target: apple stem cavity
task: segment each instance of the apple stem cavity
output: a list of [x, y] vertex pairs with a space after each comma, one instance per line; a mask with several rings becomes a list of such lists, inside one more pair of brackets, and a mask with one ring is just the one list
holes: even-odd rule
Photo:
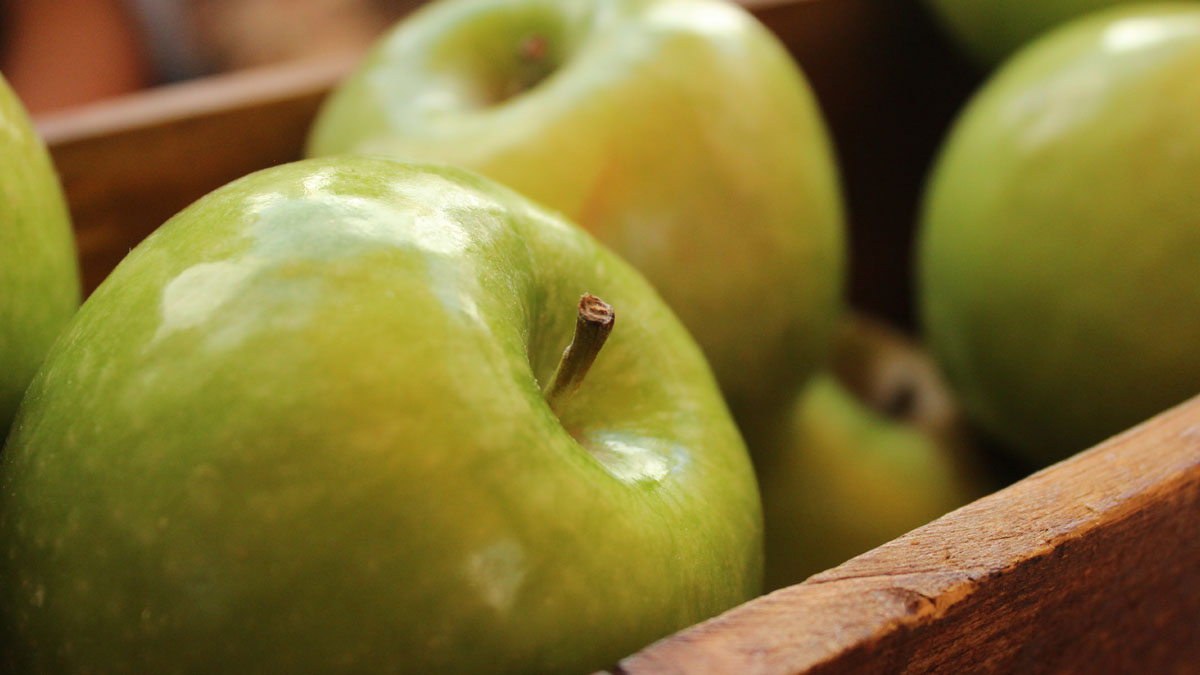
[[546, 59], [549, 51], [549, 44], [547, 39], [543, 35], [534, 34], [527, 37], [521, 42], [519, 50], [522, 60], [528, 63], [539, 63]]
[[530, 34], [520, 41], [517, 48], [518, 63], [516, 69], [497, 102], [502, 102], [517, 96], [535, 87], [550, 75], [555, 66], [552, 58], [550, 41], [546, 36], [539, 34]]
[[612, 330], [615, 320], [614, 308], [591, 293], [584, 293], [578, 304], [577, 320], [573, 339], [564, 352], [549, 386], [544, 391], [544, 395], [551, 409], [557, 414], [565, 403], [578, 389]]

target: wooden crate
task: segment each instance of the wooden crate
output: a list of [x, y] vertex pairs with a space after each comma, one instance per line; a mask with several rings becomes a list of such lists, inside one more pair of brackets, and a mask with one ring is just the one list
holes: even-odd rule
[[[659, 642], [613, 666], [613, 673], [1042, 672], [1200, 672], [1200, 399], [1195, 399], [1119, 436], [794, 587], [774, 592]], [[978, 78], [940, 38], [912, 0], [742, 0], [787, 43], [816, 89], [837, 142], [852, 218], [852, 247], [857, 269], [850, 288], [855, 304], [904, 324], [909, 320], [908, 249], [917, 197], [932, 154], [949, 120]], [[299, 158], [304, 135], [322, 97], [355, 63], [357, 53], [340, 58], [233, 74], [162, 89], [37, 119], [59, 168], [74, 216], [87, 290], [93, 289], [134, 245], [171, 215], [210, 190], [252, 171]]]

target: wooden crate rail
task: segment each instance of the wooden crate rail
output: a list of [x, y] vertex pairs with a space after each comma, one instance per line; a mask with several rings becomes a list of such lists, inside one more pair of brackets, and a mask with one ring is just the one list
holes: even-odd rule
[[742, 675], [800, 673], [970, 673], [975, 672], [1200, 673], [1200, 400], [1199, 396], [1084, 453], [1072, 457], [801, 584], [772, 593], [662, 641], [621, 662], [613, 673], [738, 673]]

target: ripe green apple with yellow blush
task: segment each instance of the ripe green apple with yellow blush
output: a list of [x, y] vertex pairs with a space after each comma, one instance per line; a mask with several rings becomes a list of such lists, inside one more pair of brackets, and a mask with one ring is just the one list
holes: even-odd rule
[[1041, 34], [1073, 19], [1095, 11], [1119, 5], [1161, 3], [1163, 0], [924, 0], [940, 21], [980, 64], [995, 65]]
[[795, 584], [937, 518], [989, 492], [993, 485], [976, 450], [972, 446], [959, 408], [928, 355], [890, 327], [861, 315], [844, 320], [835, 343], [830, 369], [813, 377], [781, 415], [745, 427], [754, 453], [764, 505], [766, 589], [771, 590]]
[[582, 231], [505, 188], [465, 171], [374, 158], [346, 157], [306, 161], [258, 172], [218, 190], [185, 209], [130, 253], [80, 310], [35, 377], [0, 463], [0, 642], [5, 672], [389, 672], [394, 671], [587, 672], [758, 594], [761, 582], [761, 508], [747, 452], [698, 347], [645, 279]]
[[843, 217], [835, 165], [821, 115], [801, 71], [771, 33], [744, 10], [724, 0], [438, 0], [414, 14], [385, 36], [361, 65], [327, 100], [312, 129], [307, 151], [314, 156], [348, 152], [377, 153], [449, 163], [479, 171], [570, 217], [628, 260], [652, 282], [701, 345], [734, 408], [752, 408], [793, 391], [826, 353], [841, 299], [843, 268]]
[[975, 422], [1027, 462], [1042, 465], [1065, 458], [1200, 392], [1200, 181], [1200, 3], [1115, 8], [1074, 21], [1029, 46], [996, 73], [964, 110], [942, 150], [927, 188], [919, 240], [919, 303], [925, 332], [932, 349]]
[[6, 435], [23, 393], [50, 345], [78, 307], [80, 296], [80, 282], [69, 214], [53, 165], [44, 145], [34, 129], [21, 103], [4, 79], [0, 76], [0, 445]]

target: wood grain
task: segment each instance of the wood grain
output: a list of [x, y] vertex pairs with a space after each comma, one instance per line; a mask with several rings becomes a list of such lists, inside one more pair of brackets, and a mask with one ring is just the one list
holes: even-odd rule
[[621, 662], [613, 673], [737, 673], [741, 674], [989, 672], [1200, 673], [1200, 396], [1102, 444], [800, 584], [765, 596], [660, 642]]

